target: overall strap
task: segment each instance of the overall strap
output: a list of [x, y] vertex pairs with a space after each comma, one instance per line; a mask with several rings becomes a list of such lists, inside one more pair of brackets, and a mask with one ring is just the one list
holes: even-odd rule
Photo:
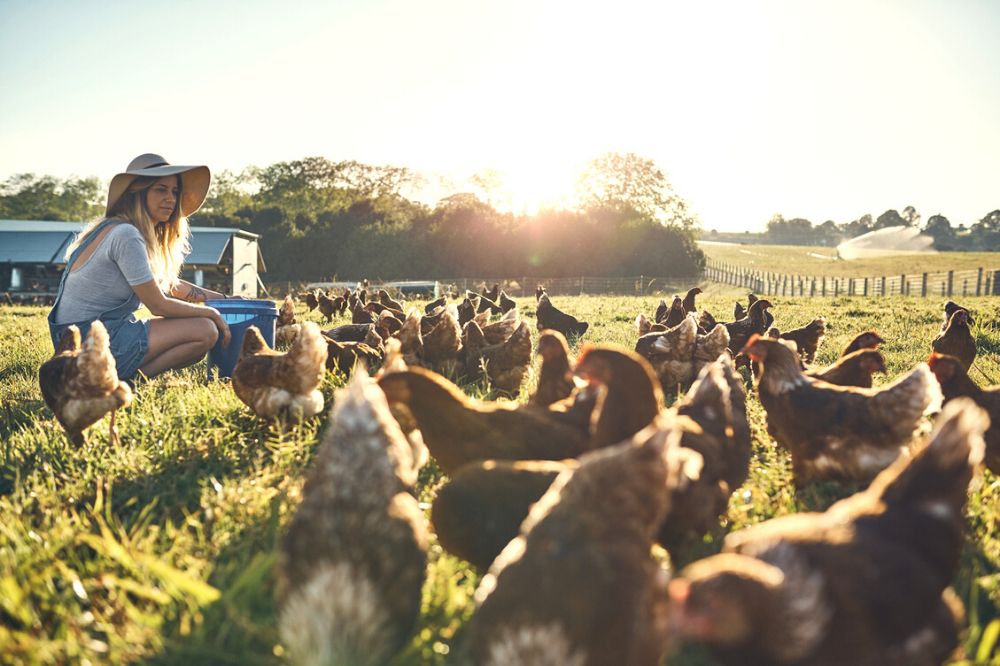
[[96, 226], [82, 243], [75, 249], [67, 260], [65, 268], [61, 277], [55, 300], [50, 315], [50, 320], [53, 317], [64, 290], [65, 282], [73, 266], [79, 257], [100, 235], [103, 230], [114, 224], [122, 223], [122, 220], [115, 218], [107, 218]]

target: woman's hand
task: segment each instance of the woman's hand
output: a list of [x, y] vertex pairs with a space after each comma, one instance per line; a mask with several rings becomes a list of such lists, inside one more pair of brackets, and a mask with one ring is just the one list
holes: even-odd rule
[[210, 313], [209, 317], [216, 326], [222, 339], [222, 347], [225, 348], [230, 344], [231, 338], [230, 328], [217, 309], [211, 308], [206, 308]]

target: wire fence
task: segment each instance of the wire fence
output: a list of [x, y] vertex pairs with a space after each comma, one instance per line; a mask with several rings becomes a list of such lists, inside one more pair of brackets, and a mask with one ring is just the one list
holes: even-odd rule
[[843, 295], [940, 297], [1000, 295], [1000, 270], [979, 268], [959, 271], [930, 272], [862, 277], [811, 276], [752, 270], [738, 265], [709, 261], [706, 266], [705, 276], [708, 280], [745, 288], [765, 296], [838, 296]]

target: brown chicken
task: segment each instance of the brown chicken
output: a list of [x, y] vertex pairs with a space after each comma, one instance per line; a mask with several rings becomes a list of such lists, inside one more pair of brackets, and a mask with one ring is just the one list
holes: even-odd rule
[[833, 364], [823, 369], [805, 372], [806, 376], [832, 384], [843, 386], [851, 386], [863, 388], [871, 388], [873, 384], [872, 375], [877, 372], [883, 373], [887, 372], [884, 358], [879, 351], [872, 349], [862, 349], [841, 357]]
[[814, 362], [816, 352], [825, 335], [827, 324], [825, 318], [821, 317], [812, 321], [804, 327], [790, 330], [779, 334], [779, 338], [795, 342], [802, 362], [810, 364]]
[[477, 297], [476, 313], [482, 313], [488, 311], [492, 314], [502, 314], [503, 310], [497, 303], [485, 296], [472, 293], [471, 295]]
[[551, 303], [547, 294], [542, 293], [538, 301], [536, 310], [537, 326], [539, 331], [547, 329], [557, 330], [568, 339], [579, 337], [586, 333], [589, 326], [589, 322], [581, 322], [574, 317], [559, 310]]
[[277, 569], [278, 625], [283, 645], [289, 650], [292, 664], [384, 664], [410, 640], [420, 612], [422, 587], [426, 576], [428, 538], [426, 521], [413, 494], [418, 469], [412, 450], [389, 411], [383, 394], [367, 376], [359, 373], [346, 388], [338, 391], [328, 427], [302, 491], [303, 498], [282, 541]]
[[405, 312], [405, 302], [398, 301], [392, 298], [385, 289], [380, 289], [376, 292], [381, 305], [388, 307], [400, 313]]
[[39, 383], [44, 400], [66, 432], [71, 443], [79, 447], [85, 442], [83, 431], [110, 412], [109, 441], [117, 446], [119, 439], [115, 419], [117, 409], [130, 407], [133, 395], [129, 385], [119, 380], [115, 361], [110, 351], [108, 334], [103, 324], [98, 320], [91, 324], [86, 339], [81, 346], [80, 328], [70, 325], [63, 334], [53, 357], [42, 364], [39, 370]]
[[[423, 335], [422, 356], [421, 360], [423, 365], [445, 375], [454, 375], [458, 362], [459, 351], [462, 345], [461, 338], [462, 332], [453, 310], [446, 309], [440, 320], [430, 331]], [[410, 313], [420, 317], [415, 309]]]
[[232, 375], [232, 385], [237, 396], [262, 419], [283, 418], [293, 420], [304, 420], [317, 414], [323, 409], [324, 399], [318, 388], [324, 376], [327, 353], [327, 345], [317, 325], [312, 322], [303, 322], [299, 334], [286, 354], [271, 350], [256, 327], [252, 326], [247, 329], [238, 360]]
[[481, 291], [481, 295], [491, 301], [495, 302], [499, 299], [500, 288], [498, 283], [494, 283], [491, 289], [486, 289], [485, 285]]
[[523, 461], [493, 460], [469, 463], [461, 467], [449, 482], [439, 489], [432, 505], [431, 521], [439, 542], [445, 550], [469, 562], [484, 573], [505, 546], [519, 534], [520, 527], [535, 502], [543, 496], [557, 476], [564, 470], [575, 467], [578, 463], [574, 458], [562, 461]]
[[442, 296], [425, 305], [424, 312], [428, 315], [432, 313], [439, 308], [447, 305], [447, 296]]
[[360, 361], [365, 369], [371, 368], [378, 364], [382, 358], [381, 353], [364, 342], [339, 342], [325, 337], [328, 352], [326, 363], [326, 368], [333, 372], [339, 372], [350, 378], [356, 365]]
[[276, 322], [275, 339], [276, 344], [288, 345], [292, 343], [300, 330], [300, 326], [295, 322], [294, 306], [294, 302], [290, 293], [285, 299], [279, 310], [278, 317]]
[[350, 308], [353, 324], [361, 324], [376, 323], [376, 316], [371, 312], [365, 309], [365, 304], [360, 299], [356, 299]]
[[970, 369], [975, 359], [977, 352], [977, 345], [969, 327], [969, 314], [967, 310], [958, 307], [951, 315], [949, 320], [944, 329], [932, 342], [933, 351], [940, 354], [946, 354], [957, 358], [964, 366], [966, 370]]
[[485, 374], [493, 388], [511, 397], [516, 397], [531, 362], [531, 334], [529, 325], [523, 321], [512, 320], [518, 325], [507, 339], [499, 343], [491, 344], [482, 329], [474, 322], [469, 323], [463, 336], [464, 348], [464, 366], [469, 377], [480, 378]]
[[649, 333], [666, 331], [667, 327], [663, 324], [654, 323], [648, 319], [646, 317], [643, 313], [639, 313], [636, 318], [635, 323], [636, 328], [640, 337]]
[[347, 324], [322, 332], [324, 336], [339, 342], [358, 342], [365, 341], [370, 332], [375, 328], [374, 324], [368, 323], [363, 324]]
[[965, 368], [959, 359], [950, 356], [932, 353], [928, 363], [940, 383], [946, 404], [961, 397], [970, 398], [990, 416], [990, 425], [984, 436], [986, 446], [984, 459], [987, 467], [995, 474], [1000, 475], [1000, 386], [981, 388], [969, 377]]
[[[465, 463], [489, 459], [524, 460], [559, 460], [578, 456], [588, 449], [589, 435], [586, 424], [575, 423], [571, 415], [530, 405], [479, 401], [468, 397], [456, 386], [436, 373], [420, 368], [412, 368], [405, 371], [385, 373], [378, 381], [395, 412], [405, 421], [409, 421], [420, 430], [427, 448], [445, 474], [452, 474]], [[404, 431], [411, 429], [404, 424]]]
[[697, 314], [697, 310], [695, 301], [696, 296], [703, 293], [702, 289], [698, 287], [690, 288], [683, 299], [683, 307], [686, 314]]
[[[946, 302], [944, 309], [944, 319], [941, 328], [941, 332], [944, 332], [953, 314], [959, 310], [966, 310], [968, 313], [968, 309], [950, 300]], [[975, 322], [970, 314], [968, 318], [968, 325], [975, 325]]]
[[879, 345], [886, 341], [875, 331], [867, 331], [859, 334], [852, 340], [841, 354], [841, 358], [856, 351], [864, 349], [877, 349]]
[[342, 297], [338, 296], [331, 298], [324, 293], [320, 292], [318, 296], [318, 308], [320, 312], [326, 319], [327, 323], [331, 322], [334, 314], [337, 314], [343, 311], [343, 301]]
[[741, 379], [735, 370], [728, 354], [724, 354], [720, 359], [704, 367], [692, 387], [674, 409], [683, 432], [681, 446], [696, 452], [702, 457], [702, 467], [699, 475], [675, 490], [671, 498], [673, 509], [659, 530], [657, 539], [669, 549], [692, 536], [699, 537], [718, 524], [720, 516], [726, 513], [730, 496], [747, 479], [752, 451], [751, 433], [746, 413], [746, 402]]
[[314, 290], [316, 291], [306, 293], [304, 297], [304, 301], [307, 307], [307, 311], [311, 311], [317, 308], [319, 302], [318, 298], [319, 290]]
[[746, 318], [730, 323], [725, 324], [730, 337], [730, 349], [736, 352], [740, 351], [747, 343], [751, 336], [755, 334], [760, 335], [764, 334], [770, 327], [773, 320], [773, 315], [769, 321], [767, 309], [773, 306], [769, 301], [761, 299], [753, 302], [748, 311]]
[[693, 317], [686, 317], [680, 324], [664, 332], [650, 333], [639, 338], [634, 351], [646, 359], [653, 368], [660, 381], [664, 393], [670, 395], [675, 394], [679, 385], [686, 385], [694, 376], [694, 354], [697, 342], [698, 328]]
[[[671, 306], [662, 313], [658, 307], [656, 315], [656, 323], [664, 325], [668, 329], [676, 326], [683, 321], [686, 315], [682, 299], [678, 296], [674, 296]], [[661, 307], [666, 304], [661, 299]]]
[[717, 325], [706, 333], [699, 332], [696, 337], [693, 359], [693, 371], [695, 375], [706, 365], [717, 361], [721, 355], [727, 352], [730, 342], [728, 331], [724, 325]]
[[579, 357], [574, 370], [575, 374], [600, 388], [591, 419], [591, 449], [601, 448], [622, 442], [650, 424], [663, 406], [663, 395], [653, 369], [643, 357], [625, 349], [612, 346], [587, 347]]
[[501, 290], [497, 303], [500, 307], [502, 312], [506, 313], [518, 307], [517, 304], [506, 292]]
[[458, 307], [459, 317], [459, 324], [463, 327], [477, 315], [476, 308], [477, 303], [467, 297], [462, 302]]
[[520, 326], [521, 321], [517, 310], [510, 310], [498, 321], [491, 323], [480, 323], [485, 340], [488, 345], [493, 345], [501, 343], [509, 339]]
[[664, 516], [670, 488], [678, 482], [685, 460], [677, 443], [679, 432], [670, 424], [653, 424], [625, 443], [586, 455], [575, 469], [562, 472], [524, 520], [520, 534], [497, 557], [475, 593], [477, 607], [468, 625], [472, 661], [479, 664], [570, 664], [593, 666], [618, 663], [639, 666], [660, 664], [666, 645], [665, 572], [651, 556], [652, 535]]
[[837, 386], [806, 377], [800, 368], [797, 356], [788, 343], [754, 336], [742, 351], [761, 365], [761, 374], [757, 384], [759, 398], [767, 413], [768, 431], [776, 441], [790, 451], [796, 485], [802, 486], [812, 481], [828, 479], [867, 482], [905, 451], [913, 435], [920, 427], [923, 416], [939, 410], [942, 399], [939, 385], [926, 364], [920, 364], [908, 374], [884, 388], [872, 389]]
[[540, 335], [536, 348], [536, 352], [541, 358], [541, 366], [535, 391], [528, 402], [542, 408], [569, 398], [575, 389], [575, 385], [572, 379], [572, 365], [570, 360], [568, 343], [563, 335], [557, 331], [543, 330]]
[[734, 321], [739, 321], [747, 316], [747, 311], [741, 302], [737, 301], [734, 306], [734, 310], [733, 313], [734, 317]]
[[744, 666], [781, 664], [803, 666], [935, 666], [947, 661], [957, 644], [961, 604], [947, 587], [958, 569], [966, 523], [964, 517], [967, 490], [982, 449], [982, 434], [988, 419], [970, 402], [947, 406], [930, 441], [912, 460], [901, 458], [876, 478], [868, 489], [831, 506], [825, 513], [806, 513], [778, 518], [727, 536], [723, 553], [689, 565], [669, 586], [670, 625], [676, 638], [710, 644], [723, 663]]

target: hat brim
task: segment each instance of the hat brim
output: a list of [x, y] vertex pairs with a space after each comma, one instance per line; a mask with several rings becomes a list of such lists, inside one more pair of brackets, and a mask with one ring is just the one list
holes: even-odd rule
[[148, 177], [159, 178], [176, 175], [180, 175], [181, 183], [181, 190], [180, 213], [187, 218], [202, 206], [207, 195], [211, 180], [211, 175], [207, 166], [165, 165], [150, 168], [131, 170], [117, 174], [112, 180], [109, 188], [106, 215], [110, 216], [112, 209], [134, 180], [139, 177]]

